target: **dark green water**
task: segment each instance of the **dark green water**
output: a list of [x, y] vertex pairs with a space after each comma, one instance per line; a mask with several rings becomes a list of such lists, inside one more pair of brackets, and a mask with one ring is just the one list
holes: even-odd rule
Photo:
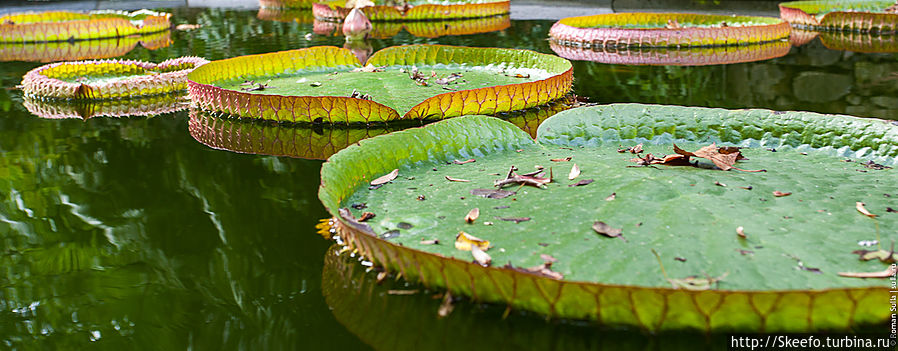
[[[14, 89], [23, 74], [41, 63], [7, 62], [0, 64], [0, 232], [0, 338], [2, 347], [22, 349], [324, 349], [503, 349], [661, 348], [666, 344], [637, 335], [613, 342], [584, 325], [544, 320], [537, 316], [515, 313], [502, 320], [503, 309], [463, 303], [445, 320], [435, 318], [439, 300], [422, 293], [406, 300], [386, 294], [384, 287], [373, 287], [371, 275], [359, 275], [360, 267], [324, 266], [330, 243], [315, 234], [314, 224], [327, 215], [317, 199], [320, 161], [216, 151], [194, 140], [188, 132], [188, 111], [146, 117], [51, 120], [35, 117], [24, 108], [21, 93]], [[575, 92], [596, 102], [640, 102], [736, 108], [754, 107], [804, 110], [898, 119], [898, 70], [898, 55], [833, 51], [814, 41], [774, 60], [721, 66], [685, 67], [642, 67], [575, 62]], [[176, 23], [201, 23], [204, 28], [172, 34], [173, 45], [153, 51], [138, 47], [123, 57], [158, 62], [171, 57], [194, 55], [215, 59], [319, 45], [342, 45], [342, 37], [307, 36], [313, 24], [285, 23], [257, 19], [257, 12], [208, 9], [174, 9]], [[509, 29], [485, 34], [422, 39], [403, 32], [391, 39], [371, 40], [373, 50], [398, 44], [425, 43], [526, 48], [551, 53], [546, 37], [551, 21], [513, 21]], [[401, 282], [388, 284], [392, 289], [406, 289]], [[333, 280], [343, 274], [353, 279]]]

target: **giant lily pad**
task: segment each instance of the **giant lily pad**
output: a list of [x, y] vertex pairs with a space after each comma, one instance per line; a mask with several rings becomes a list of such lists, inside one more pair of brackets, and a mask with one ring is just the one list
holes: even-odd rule
[[22, 43], [64, 41], [95, 39], [123, 37], [138, 34], [145, 34], [169, 30], [171, 14], [142, 10], [129, 13], [116, 11], [97, 11], [86, 13], [59, 11], [35, 13], [16, 13], [0, 16], [0, 43]]
[[0, 43], [0, 61], [28, 61], [47, 62], [68, 61], [92, 59], [106, 59], [124, 55], [131, 51], [139, 44], [149, 50], [155, 50], [159, 48], [166, 47], [172, 43], [170, 30], [141, 36], [132, 36], [121, 38], [94, 40], [86, 41], [26, 43]]
[[549, 46], [560, 56], [572, 60], [579, 60], [615, 64], [640, 65], [666, 65], [689, 66], [731, 64], [766, 60], [784, 56], [791, 50], [790, 42], [779, 41], [741, 46], [664, 48], [597, 47], [585, 48], [568, 46], [552, 41]]
[[164, 94], [131, 99], [111, 100], [80, 100], [68, 101], [48, 100], [25, 95], [23, 104], [29, 112], [41, 118], [54, 119], [62, 119], [73, 118], [85, 120], [96, 117], [116, 117], [151, 116], [171, 113], [187, 109], [186, 95]]
[[[842, 277], [839, 272], [883, 272], [889, 265], [857, 258], [858, 242], [879, 239], [885, 249], [895, 233], [881, 229], [898, 227], [898, 217], [885, 212], [898, 185], [893, 167], [898, 163], [898, 127], [880, 120], [810, 113], [621, 104], [567, 110], [541, 124], [536, 142], [514, 126], [499, 120], [471, 115], [366, 140], [333, 155], [323, 166], [319, 197], [331, 214], [340, 237], [372, 262], [406, 278], [480, 300], [496, 302], [557, 317], [595, 320], [602, 324], [660, 330], [739, 331], [802, 331], [843, 330], [886, 322], [890, 313], [881, 304], [889, 298], [885, 280]], [[673, 153], [672, 143], [688, 151], [715, 144], [747, 147], [737, 168], [767, 172], [721, 171], [708, 161], [695, 166], [634, 167], [628, 148], [644, 142], [644, 154]], [[542, 188], [514, 186], [496, 194], [493, 181], [505, 179], [513, 164], [521, 175], [541, 164], [555, 179]], [[458, 250], [452, 244], [461, 231], [490, 242], [480, 248], [490, 255], [493, 266], [472, 263], [472, 252]], [[354, 204], [365, 204], [376, 217], [360, 223], [361, 211]], [[464, 219], [471, 208], [479, 208], [479, 218], [469, 225]], [[574, 163], [581, 170], [574, 180], [567, 179]], [[863, 208], [881, 216], [870, 219], [857, 209]], [[485, 263], [482, 250], [475, 258]]]
[[824, 46], [830, 49], [835, 50], [870, 53], [885, 53], [898, 52], [898, 36], [890, 36], [876, 35], [868, 33], [837, 31], [829, 31], [821, 32], [798, 29], [793, 29], [790, 40], [793, 46], [802, 46], [812, 41], [818, 37]]
[[778, 18], [761, 17], [710, 15], [669, 13], [615, 13], [607, 14], [564, 18], [554, 24], [549, 32], [550, 37], [564, 45], [589, 48], [596, 47], [668, 47], [741, 45], [768, 42], [789, 38], [789, 24]]
[[[362, 8], [367, 17], [372, 21], [403, 21], [426, 20], [439, 20], [473, 18], [487, 17], [508, 14], [510, 9], [510, 1], [506, 0], [447, 0], [436, 3], [426, 0], [399, 1], [377, 0], [374, 5]], [[321, 20], [341, 21], [348, 15], [351, 9], [350, 7], [344, 7], [345, 1], [338, 0], [317, 3], [312, 6], [314, 17]]]
[[25, 74], [22, 83], [24, 92], [29, 95], [47, 98], [64, 99], [106, 99], [154, 95], [184, 90], [187, 84], [186, 77], [190, 71], [208, 62], [204, 59], [197, 57], [183, 57], [164, 61], [158, 64], [131, 60], [113, 60], [85, 61], [54, 63], [38, 67]]
[[[465, 35], [485, 33], [507, 29], [511, 26], [510, 16], [491, 16], [493, 17], [442, 21], [383, 22], [372, 23], [372, 29], [368, 37], [374, 39], [391, 38], [404, 29], [410, 34], [417, 37], [434, 38], [449, 35]], [[315, 20], [313, 29], [316, 34], [325, 35], [342, 35], [339, 23]]]
[[[375, 53], [367, 62], [369, 72], [361, 71], [362, 67], [351, 51], [333, 47], [319, 47], [232, 58], [213, 62], [194, 71], [188, 75], [190, 97], [201, 108], [245, 117], [294, 122], [322, 121], [332, 123], [375, 122], [434, 119], [473, 114], [486, 114], [523, 109], [544, 104], [562, 96], [571, 89], [572, 67], [569, 61], [558, 57], [525, 50], [444, 46], [438, 45], [412, 45], [386, 48]], [[415, 69], [421, 78], [412, 80]]]
[[800, 28], [866, 32], [870, 32], [884, 34], [895, 33], [898, 27], [898, 4], [891, 0], [830, 1], [799, 1], [787, 2], [779, 4], [781, 18]]

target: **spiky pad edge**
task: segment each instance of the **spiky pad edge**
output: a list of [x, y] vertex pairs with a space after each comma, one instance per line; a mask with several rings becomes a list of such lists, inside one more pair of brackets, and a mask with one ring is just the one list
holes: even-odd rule
[[[111, 11], [96, 11], [85, 14], [76, 12], [58, 11], [35, 13], [31, 12], [10, 14], [0, 17], [0, 42], [7, 43], [27, 43], [98, 39], [124, 37], [136, 34], [148, 34], [168, 30], [171, 26], [170, 20], [171, 14], [141, 10], [133, 12]], [[128, 17], [146, 15], [141, 26], [131, 22]], [[17, 23], [26, 19], [29, 23]]]
[[212, 82], [239, 77], [248, 77], [258, 74], [276, 74], [286, 71], [293, 72], [307, 68], [360, 67], [357, 58], [347, 49], [332, 47], [316, 47], [256, 55], [243, 56], [214, 62], [192, 72], [188, 77], [188, 91], [192, 100], [202, 109], [227, 113], [236, 116], [286, 122], [366, 123], [418, 119], [438, 119], [473, 114], [488, 114], [518, 110], [544, 104], [563, 96], [572, 88], [573, 68], [570, 62], [556, 56], [537, 53], [530, 50], [458, 47], [438, 45], [408, 45], [388, 48], [378, 51], [367, 62], [374, 66], [452, 63], [494, 64], [498, 63], [525, 63], [548, 71], [554, 75], [544, 80], [443, 93], [426, 99], [401, 116], [394, 109], [373, 101], [347, 97], [329, 96], [286, 96], [270, 94], [252, 94], [213, 86]]
[[[549, 34], [552, 39], [564, 45], [589, 48], [594, 47], [665, 47], [742, 45], [775, 41], [789, 37], [790, 27], [786, 21], [764, 25], [719, 27], [706, 28], [694, 27], [686, 27], [674, 29], [660, 28], [633, 29], [617, 28], [588, 28], [603, 22], [624, 22], [633, 24], [665, 22], [669, 19], [675, 19], [680, 22], [688, 22], [695, 19], [702, 19], [726, 21], [733, 18], [729, 16], [673, 13], [616, 13], [610, 14], [562, 18], [550, 28]], [[742, 16], [762, 21], [768, 21], [772, 18]]]
[[[727, 291], [717, 290], [691, 291], [666, 288], [640, 287], [558, 280], [498, 267], [483, 267], [477, 264], [397, 245], [377, 237], [368, 225], [358, 222], [339, 209], [340, 204], [361, 186], [401, 165], [426, 160], [439, 153], [462, 149], [489, 152], [511, 149], [534, 143], [525, 133], [510, 124], [477, 116], [467, 116], [361, 141], [334, 155], [322, 166], [319, 198], [334, 218], [337, 232], [345, 242], [373, 263], [429, 287], [443, 288], [479, 301], [501, 303], [553, 317], [591, 320], [602, 325], [638, 327], [653, 332], [664, 330], [686, 330], [706, 332], [786, 332], [847, 331], [859, 326], [884, 324], [889, 318], [888, 310], [881, 307], [889, 295], [888, 288], [844, 288], [803, 291]], [[832, 139], [817, 139], [814, 128], [860, 127], [876, 120], [842, 116], [797, 113], [793, 119], [774, 114], [771, 118], [783, 118], [774, 136], [784, 144], [795, 142], [816, 145], [829, 141], [840, 145], [840, 135], [831, 135]], [[877, 145], [878, 138], [892, 138], [893, 142], [880, 145], [875, 152], [882, 156], [896, 157], [896, 128], [880, 128], [874, 132], [882, 135], [861, 138], [850, 147], [871, 152], [870, 144]], [[387, 138], [403, 138], [409, 141], [409, 149], [386, 153], [364, 146]], [[710, 135], [719, 132], [722, 139], [751, 137], [751, 130], [746, 135], [722, 130], [705, 132]], [[773, 113], [767, 110], [742, 111], [748, 119]], [[722, 120], [739, 124], [727, 115], [737, 111], [706, 109], [719, 111]], [[696, 109], [676, 106], [639, 105], [655, 109]], [[465, 119], [475, 119], [481, 126], [472, 129]], [[660, 111], [658, 116], [679, 115], [674, 111]], [[634, 104], [615, 104], [606, 108], [626, 107]], [[812, 126], [808, 119], [822, 122]], [[379, 162], [363, 162], [376, 157]], [[685, 113], [682, 118], [688, 119], [693, 114]]]
[[[504, 15], [510, 13], [510, 1], [494, 1], [485, 3], [471, 4], [461, 4], [445, 5], [425, 4], [412, 7], [404, 13], [391, 6], [377, 6], [363, 7], [362, 9], [370, 21], [405, 21], [477, 18]], [[315, 19], [331, 21], [342, 21], [352, 9], [325, 3], [317, 3], [311, 6]]]
[[599, 48], [586, 49], [567, 46], [551, 41], [550, 48], [561, 57], [571, 60], [590, 61], [611, 64], [638, 65], [675, 65], [680, 66], [732, 64], [759, 61], [782, 57], [789, 53], [791, 46], [789, 42], [781, 41], [745, 46], [702, 48], [655, 48], [630, 50], [626, 48], [612, 49]]
[[[837, 11], [828, 13], [818, 20], [814, 15], [813, 10], [825, 5], [826, 1], [796, 1], [778, 4], [781, 18], [793, 25], [803, 29], [832, 30], [840, 31], [871, 32], [882, 34], [891, 34], [898, 32], [898, 14], [867, 12], [853, 12]], [[862, 1], [862, 3], [883, 3], [883, 1]], [[837, 4], [843, 4], [843, 2], [833, 2]]]
[[[187, 85], [187, 74], [195, 68], [210, 62], [202, 58], [196, 57], [182, 57], [164, 61], [158, 64], [148, 62], [131, 60], [109, 60], [66, 62], [54, 63], [38, 67], [25, 74], [22, 83], [24, 92], [29, 95], [47, 98], [62, 99], [110, 99], [154, 95], [168, 93], [185, 89]], [[177, 70], [153, 75], [131, 77], [131, 78], [107, 83], [87, 84], [66, 82], [56, 78], [60, 76], [86, 75], [94, 73], [115, 72], [128, 72], [135, 69], [152, 70], [168, 68], [178, 68]]]

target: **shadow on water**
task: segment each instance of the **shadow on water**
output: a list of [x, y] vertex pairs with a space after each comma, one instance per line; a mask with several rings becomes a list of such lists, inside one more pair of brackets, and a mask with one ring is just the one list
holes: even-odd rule
[[[0, 342], [7, 347], [31, 349], [133, 348], [148, 349], [366, 349], [366, 342], [378, 348], [465, 348], [584, 349], [633, 347], [639, 349], [669, 346], [637, 335], [622, 341], [594, 336], [595, 328], [516, 313], [505, 321], [497, 307], [461, 304], [448, 319], [437, 320], [434, 311], [440, 303], [423, 294], [401, 297], [387, 295], [366, 276], [356, 276], [362, 266], [321, 262], [329, 244], [314, 233], [314, 225], [326, 215], [317, 198], [321, 161], [217, 151], [196, 141], [188, 128], [208, 125], [209, 121], [191, 120], [186, 109], [142, 111], [149, 117], [45, 119], [34, 116], [25, 106], [40, 112], [15, 89], [23, 74], [41, 63], [13, 61], [0, 65], [0, 226], [2, 272], [0, 276]], [[714, 66], [629, 66], [575, 61], [575, 93], [597, 102], [638, 102], [740, 108], [794, 109], [896, 118], [898, 86], [890, 74], [898, 70], [895, 53], [862, 53], [830, 50], [815, 40], [773, 60]], [[343, 46], [342, 37], [315, 35], [310, 20], [261, 19], [258, 11], [174, 8], [174, 24], [198, 23], [201, 29], [170, 32], [171, 45], [152, 48], [136, 45], [120, 57], [158, 62], [171, 57], [194, 55], [214, 59], [321, 45]], [[373, 51], [393, 45], [421, 43], [524, 48], [552, 54], [546, 36], [552, 21], [512, 21], [506, 29], [474, 35], [416, 36], [406, 28], [391, 38], [370, 40]], [[222, 127], [232, 135], [269, 135], [270, 131], [226, 121], [215, 123], [218, 139], [199, 140], [224, 149]], [[562, 108], [549, 107], [526, 114], [501, 115], [532, 133], [539, 122]], [[86, 117], [98, 111], [95, 106], [66, 110], [51, 106], [52, 116]], [[325, 136], [312, 130], [299, 132], [299, 139]], [[249, 148], [241, 152], [286, 154]], [[337, 148], [313, 156], [320, 159]]]

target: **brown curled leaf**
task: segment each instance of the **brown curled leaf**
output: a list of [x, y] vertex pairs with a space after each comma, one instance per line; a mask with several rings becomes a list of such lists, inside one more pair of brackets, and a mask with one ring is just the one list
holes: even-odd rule
[[399, 171], [398, 169], [395, 169], [389, 173], [374, 180], [370, 183], [373, 186], [381, 185], [389, 182], [397, 178]]
[[789, 192], [773, 191], [772, 195], [773, 194], [776, 197], [783, 197], [791, 195], [793, 193]]
[[480, 213], [479, 208], [474, 208], [469, 211], [465, 217], [465, 221], [468, 223], [472, 223], [478, 218]]
[[614, 228], [604, 222], [600, 221], [597, 221], [593, 224], [592, 229], [599, 234], [612, 238], [621, 236], [622, 232], [622, 229]]
[[470, 180], [463, 179], [450, 177], [451, 176], [445, 176], [445, 179], [449, 181], [456, 182], [470, 182]]
[[843, 277], [860, 278], [887, 278], [895, 276], [896, 272], [896, 266], [891, 264], [886, 270], [878, 272], [839, 272], [838, 275]]
[[862, 202], [856, 202], [856, 207], [857, 211], [866, 216], [872, 218], [876, 218], [877, 216], [878, 215], [870, 213], [865, 207], [865, 204]]
[[464, 251], [471, 251], [473, 246], [475, 246], [484, 251], [489, 249], [490, 242], [487, 240], [481, 239], [471, 235], [464, 232], [460, 232], [456, 237], [455, 244], [456, 249]]

